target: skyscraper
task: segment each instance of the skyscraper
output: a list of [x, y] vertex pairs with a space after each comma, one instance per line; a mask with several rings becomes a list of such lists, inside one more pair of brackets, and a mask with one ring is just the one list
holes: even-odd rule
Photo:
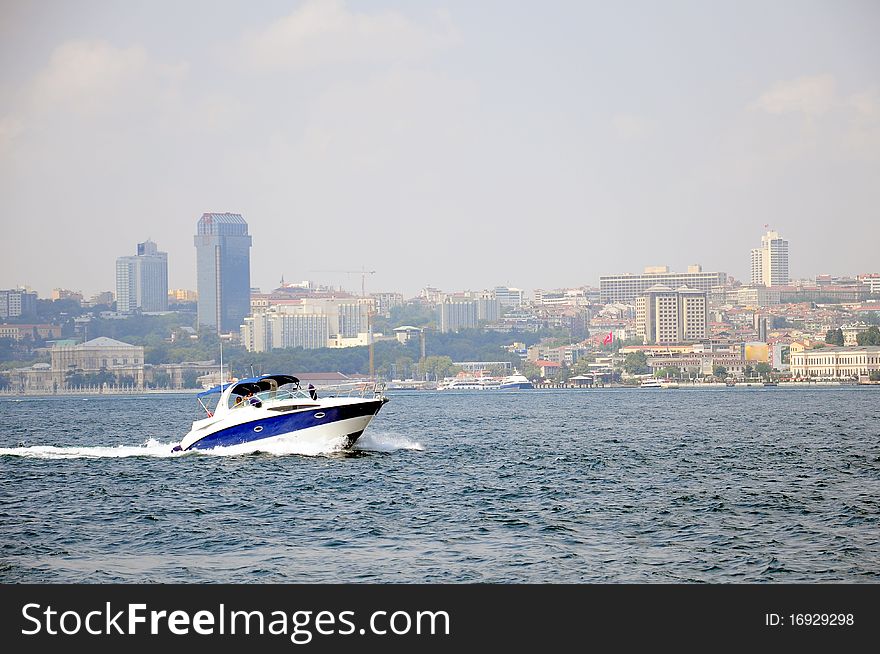
[[167, 253], [158, 251], [157, 245], [150, 240], [137, 244], [137, 255], [118, 257], [116, 263], [117, 312], [130, 313], [136, 310], [147, 312], [168, 311]]
[[788, 285], [790, 280], [789, 271], [789, 242], [781, 237], [777, 231], [768, 231], [762, 238], [762, 246], [751, 250], [751, 285], [780, 286]]
[[203, 213], [197, 224], [197, 233], [194, 238], [197, 256], [198, 322], [200, 326], [214, 327], [219, 333], [237, 332], [245, 317], [250, 314], [250, 277], [249, 254], [252, 241], [247, 224], [240, 214], [226, 213]]

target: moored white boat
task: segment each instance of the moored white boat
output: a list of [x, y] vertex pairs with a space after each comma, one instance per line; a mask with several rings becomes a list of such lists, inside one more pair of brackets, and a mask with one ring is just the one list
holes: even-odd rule
[[437, 385], [437, 390], [507, 390], [530, 389], [534, 388], [532, 382], [524, 375], [514, 372], [514, 374], [504, 377], [480, 376], [470, 376], [460, 375], [456, 377], [445, 379]]
[[[302, 389], [297, 378], [289, 375], [275, 374], [239, 380], [198, 393], [198, 400], [207, 413], [207, 417], [193, 422], [191, 430], [185, 435], [175, 450], [199, 450], [250, 443], [271, 444], [300, 440], [333, 448], [348, 448], [354, 444], [387, 400], [380, 384], [350, 385], [344, 389], [321, 389], [320, 396], [315, 388]], [[204, 403], [219, 395], [213, 411]]]
[[519, 373], [515, 372], [515, 373], [504, 378], [501, 382], [501, 390], [524, 389], [533, 389], [534, 387], [533, 383], [526, 377]]

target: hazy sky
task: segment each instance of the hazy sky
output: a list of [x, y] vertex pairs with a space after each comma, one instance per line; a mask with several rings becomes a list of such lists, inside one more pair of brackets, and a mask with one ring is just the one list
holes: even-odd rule
[[597, 284], [600, 274], [639, 272], [648, 264], [683, 270], [691, 262], [747, 279], [749, 255], [768, 223], [790, 241], [792, 276], [880, 272], [880, 3], [835, 1], [685, 2], [362, 2], [334, 0], [305, 2], [119, 1], [0, 2], [0, 198], [2, 202], [0, 289], [29, 284], [44, 297], [57, 285], [86, 293], [115, 289], [115, 259], [150, 237], [169, 255], [169, 286], [195, 289], [195, 226], [203, 211], [241, 212], [250, 226], [252, 284], [268, 291], [280, 280], [310, 279], [360, 290], [360, 275], [312, 271], [368, 269], [367, 291], [401, 290], [409, 297], [427, 284], [447, 291], [509, 285], [528, 289]]

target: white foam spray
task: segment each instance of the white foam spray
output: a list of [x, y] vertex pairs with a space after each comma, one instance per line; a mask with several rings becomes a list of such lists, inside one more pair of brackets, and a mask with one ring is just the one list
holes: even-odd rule
[[420, 443], [405, 436], [398, 434], [388, 432], [376, 431], [372, 431], [361, 436], [355, 444], [353, 449], [365, 451], [390, 452], [398, 450], [411, 450], [424, 451], [425, 447]]

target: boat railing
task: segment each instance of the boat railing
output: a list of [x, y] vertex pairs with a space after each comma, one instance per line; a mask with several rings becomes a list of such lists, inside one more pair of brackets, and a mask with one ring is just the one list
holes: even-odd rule
[[251, 398], [245, 398], [242, 404], [252, 403], [253, 399], [260, 402], [271, 402], [288, 400], [292, 399], [309, 401], [313, 399], [312, 395], [313, 391], [316, 397], [320, 398], [347, 397], [355, 397], [366, 398], [370, 397], [379, 398], [383, 397], [385, 386], [385, 382], [360, 382], [323, 386], [311, 389], [299, 387], [262, 391], [256, 394]]
[[383, 397], [386, 386], [385, 382], [350, 382], [323, 386], [315, 389], [321, 397], [340, 397], [379, 398]]

